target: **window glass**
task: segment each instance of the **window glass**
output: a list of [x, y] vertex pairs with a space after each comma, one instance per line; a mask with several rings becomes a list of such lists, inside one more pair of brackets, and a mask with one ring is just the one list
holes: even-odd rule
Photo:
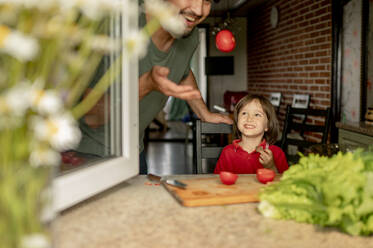
[[[122, 100], [120, 78], [121, 80], [121, 72], [114, 71], [108, 75], [112, 83], [110, 87], [90, 111], [83, 116], [79, 121], [79, 125], [82, 135], [79, 145], [74, 149], [62, 152], [62, 162], [60, 168], [60, 173], [67, 173], [105, 160], [106, 159], [121, 156], [122, 145], [121, 144], [121, 106]], [[87, 90], [83, 94], [82, 99], [88, 96], [92, 90], [107, 72], [110, 67], [118, 57], [119, 52], [115, 52], [103, 57], [98, 65]], [[105, 31], [113, 37], [118, 35], [115, 31], [115, 25], [120, 26], [119, 23], [113, 20], [105, 25]]]

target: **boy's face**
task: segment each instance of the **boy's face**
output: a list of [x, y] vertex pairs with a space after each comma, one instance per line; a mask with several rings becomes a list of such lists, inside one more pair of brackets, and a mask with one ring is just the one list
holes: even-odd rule
[[237, 127], [241, 133], [242, 137], [263, 137], [264, 133], [268, 130], [268, 119], [260, 103], [256, 98], [242, 107], [239, 112], [238, 115]]
[[211, 8], [211, 1], [213, 0], [166, 0], [169, 2], [173, 4], [180, 9], [180, 15], [184, 18], [186, 25], [186, 30], [184, 34], [185, 35], [189, 34], [195, 27], [206, 19], [210, 12]]

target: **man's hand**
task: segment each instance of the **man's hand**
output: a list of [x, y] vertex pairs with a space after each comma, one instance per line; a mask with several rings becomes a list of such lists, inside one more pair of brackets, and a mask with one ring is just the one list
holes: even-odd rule
[[260, 153], [259, 161], [263, 166], [265, 168], [271, 169], [276, 171], [277, 173], [277, 169], [274, 162], [273, 155], [272, 151], [269, 149], [268, 148], [264, 149], [263, 148], [262, 146], [258, 146], [256, 149], [256, 151]]
[[158, 66], [154, 66], [151, 71], [146, 73], [140, 77], [139, 94], [140, 100], [146, 95], [152, 91], [158, 91], [162, 93], [167, 96], [171, 96], [185, 100], [197, 99], [201, 98], [200, 91], [196, 88], [192, 86], [188, 85], [179, 85], [172, 81], [167, 78], [170, 71], [167, 67]]
[[201, 120], [205, 122], [216, 123], [220, 123], [233, 124], [233, 120], [227, 115], [222, 114], [218, 113], [214, 113], [210, 112]]

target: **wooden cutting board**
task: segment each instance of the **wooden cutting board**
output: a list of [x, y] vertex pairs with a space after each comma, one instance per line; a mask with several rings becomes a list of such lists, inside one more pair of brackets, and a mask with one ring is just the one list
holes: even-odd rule
[[[178, 180], [188, 185], [186, 189], [181, 189], [163, 182], [162, 184], [182, 205], [190, 207], [201, 206], [221, 205], [254, 202], [259, 202], [258, 194], [261, 187], [267, 186], [257, 181], [256, 175], [250, 174], [240, 175], [234, 185], [226, 185], [222, 184], [219, 178], [219, 175], [214, 175], [210, 177], [196, 178], [182, 180]], [[275, 181], [279, 181], [280, 175], [276, 175]]]

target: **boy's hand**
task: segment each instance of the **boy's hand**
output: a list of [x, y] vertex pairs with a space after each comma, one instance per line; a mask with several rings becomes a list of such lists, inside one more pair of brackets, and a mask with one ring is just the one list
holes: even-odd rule
[[272, 151], [269, 149], [268, 148], [264, 149], [263, 148], [262, 146], [258, 146], [256, 149], [256, 151], [260, 153], [259, 161], [263, 166], [265, 168], [271, 169], [277, 171], [274, 161]]

